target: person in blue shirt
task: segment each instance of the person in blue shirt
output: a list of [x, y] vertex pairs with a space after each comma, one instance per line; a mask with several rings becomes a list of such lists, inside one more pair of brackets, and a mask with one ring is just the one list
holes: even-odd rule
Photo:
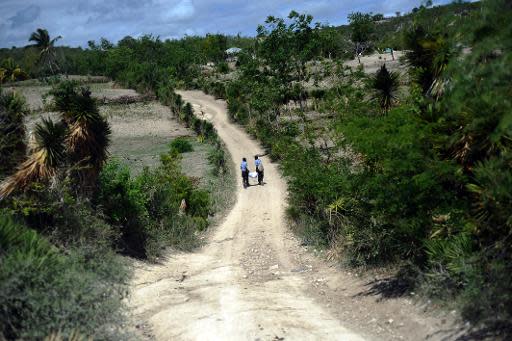
[[258, 183], [259, 185], [263, 185], [264, 169], [262, 161], [259, 159], [258, 155], [255, 155], [255, 165], [256, 171], [258, 175]]
[[250, 170], [249, 170], [246, 158], [243, 158], [240, 167], [242, 175], [244, 189], [245, 187], [246, 189], [249, 185], [249, 174]]

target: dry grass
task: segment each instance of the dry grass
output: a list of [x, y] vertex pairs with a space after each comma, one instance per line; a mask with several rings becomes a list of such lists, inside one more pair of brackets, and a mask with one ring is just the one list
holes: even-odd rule
[[112, 156], [118, 158], [124, 163], [128, 165], [134, 174], [138, 174], [145, 166], [153, 167], [159, 164], [160, 155], [168, 150], [167, 144], [174, 138], [181, 136], [192, 136], [193, 132], [181, 125], [178, 121], [174, 119], [170, 109], [154, 101], [153, 102], [125, 104], [105, 105], [100, 107], [100, 112], [106, 116], [112, 127], [112, 142], [109, 150]]
[[[135, 102], [144, 99], [144, 96], [138, 94], [135, 90], [129, 89], [124, 89], [116, 88], [114, 82], [84, 83], [82, 85], [90, 87], [93, 97], [98, 99], [100, 103], [106, 103], [119, 101], [124, 102]], [[24, 96], [26, 99], [29, 109], [33, 111], [43, 111], [46, 105], [51, 101], [51, 97], [45, 98], [52, 87], [50, 86], [35, 80], [31, 80], [27, 83], [19, 82], [5, 88], [10, 89]]]

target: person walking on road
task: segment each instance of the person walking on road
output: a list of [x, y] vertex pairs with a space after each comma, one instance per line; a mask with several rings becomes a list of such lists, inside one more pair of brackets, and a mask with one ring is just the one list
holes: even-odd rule
[[246, 158], [243, 158], [240, 167], [242, 175], [243, 183], [243, 187], [246, 188], [249, 186], [249, 174], [250, 170], [249, 170]]
[[255, 155], [255, 166], [258, 177], [258, 183], [259, 185], [263, 185], [264, 171], [263, 163], [262, 162], [259, 158], [258, 155]]

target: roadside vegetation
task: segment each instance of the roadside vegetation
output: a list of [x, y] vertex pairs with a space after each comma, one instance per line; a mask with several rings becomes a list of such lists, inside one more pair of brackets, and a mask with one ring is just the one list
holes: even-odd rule
[[[81, 51], [62, 47], [60, 65], [63, 72], [109, 76], [120, 84], [154, 96], [198, 135], [198, 139], [216, 146], [209, 158], [217, 174], [227, 173], [226, 156], [211, 123], [194, 116], [192, 107], [173, 91], [177, 88], [197, 88], [227, 101], [230, 117], [262, 142], [274, 160], [279, 160], [289, 185], [289, 217], [305, 242], [328, 248], [331, 255], [347, 265], [361, 268], [388, 266], [397, 268], [397, 280], [407, 288], [401, 292], [418, 291], [451, 308], [455, 307], [479, 336], [506, 337], [512, 331], [512, 248], [512, 176], [511, 170], [512, 111], [510, 99], [512, 71], [512, 8], [506, 0], [489, 0], [478, 3], [457, 3], [432, 8], [428, 2], [406, 14], [387, 19], [378, 14], [352, 13], [345, 27], [322, 27], [310, 15], [291, 12], [288, 18], [270, 17], [257, 28], [257, 39], [211, 35], [163, 41], [156, 37], [124, 38], [115, 45], [104, 39]], [[45, 122], [38, 128], [34, 146], [24, 146], [21, 129], [3, 148], [16, 160], [28, 150], [29, 156], [18, 170], [12, 168], [0, 169], [8, 177], [2, 191], [14, 193], [5, 209], [54, 245], [84, 245], [90, 236], [101, 236], [108, 247], [141, 257], [152, 257], [168, 244], [184, 249], [193, 244], [190, 231], [204, 229], [215, 199], [180, 173], [179, 158], [191, 147], [184, 141], [174, 142], [159, 167], [134, 177], [119, 163], [106, 163], [100, 147], [56, 134], [61, 130], [85, 129], [81, 124], [97, 116], [85, 90], [67, 84], [68, 88], [55, 88], [54, 97], [64, 105], [77, 97], [76, 105], [88, 105], [81, 115], [66, 117], [59, 123]], [[350, 68], [343, 62], [382, 51], [387, 48], [405, 53], [399, 70], [390, 69], [391, 53], [379, 66], [375, 74], [365, 73], [365, 65]], [[0, 56], [13, 57], [30, 76], [49, 76], [51, 71], [28, 67], [32, 49], [23, 52], [0, 50]], [[4, 94], [0, 101], [9, 113], [9, 122], [17, 122], [24, 109], [17, 95]], [[234, 61], [226, 62], [225, 50], [233, 45], [243, 49]], [[98, 119], [99, 144], [108, 143], [106, 126]], [[72, 143], [83, 143], [94, 158], [79, 153]], [[181, 216], [179, 205], [186, 197], [187, 213]], [[74, 224], [83, 219], [82, 215], [99, 224]], [[25, 336], [4, 328], [4, 335]], [[72, 242], [61, 237], [73, 230]], [[61, 107], [64, 113], [75, 107]]]
[[[190, 106], [173, 104], [173, 110], [186, 112], [180, 119], [198, 133], [198, 141], [211, 143], [212, 150], [204, 153], [209, 180], [202, 186], [194, 179], [183, 174], [181, 162], [183, 153], [190, 152], [191, 142], [182, 138], [174, 139], [160, 158], [159, 165], [145, 168], [136, 175], [118, 159], [109, 157], [108, 149], [112, 141], [111, 125], [97, 106], [105, 100], [93, 98], [89, 86], [83, 82], [64, 80], [53, 76], [39, 83], [51, 86], [45, 106], [55, 112], [38, 119], [29, 135], [25, 123], [31, 110], [18, 92], [0, 89], [1, 154], [0, 185], [0, 322], [0, 334], [7, 339], [42, 339], [53, 334], [66, 338], [76, 335], [108, 340], [132, 338], [126, 330], [127, 317], [122, 303], [127, 294], [130, 271], [129, 259], [120, 255], [152, 261], [163, 255], [165, 249], [189, 250], [200, 244], [199, 233], [207, 228], [214, 216], [225, 208], [212, 198], [220, 190], [229, 190], [229, 170], [226, 165], [224, 149], [211, 124], [195, 119]], [[51, 51], [42, 61], [51, 76], [57, 67]]]
[[[151, 168], [146, 167], [137, 175], [132, 175], [129, 168], [116, 159], [109, 159], [107, 150], [111, 140], [111, 125], [100, 113], [89, 89], [75, 81], [57, 82], [50, 92], [52, 107], [59, 115], [38, 120], [31, 135], [27, 137], [24, 119], [29, 111], [22, 97], [12, 92], [0, 92], [2, 140], [2, 164], [0, 236], [0, 257], [2, 271], [0, 275], [1, 333], [7, 339], [42, 338], [56, 332], [65, 337], [77, 333], [97, 339], [124, 339], [128, 336], [121, 325], [126, 322], [121, 301], [127, 294], [126, 284], [130, 275], [128, 260], [119, 254], [153, 261], [162, 255], [165, 249], [190, 250], [199, 244], [198, 233], [206, 229], [215, 213], [222, 211], [212, 195], [217, 188], [208, 186], [228, 183], [222, 174], [230, 174], [225, 166], [224, 151], [212, 128], [198, 139], [212, 141], [216, 156], [210, 163], [207, 153], [203, 155], [213, 176], [207, 175], [210, 180], [202, 188], [195, 179], [182, 174], [181, 154], [192, 150], [190, 142], [182, 138], [174, 139], [160, 158], [160, 164]], [[187, 121], [196, 122], [190, 116]]]

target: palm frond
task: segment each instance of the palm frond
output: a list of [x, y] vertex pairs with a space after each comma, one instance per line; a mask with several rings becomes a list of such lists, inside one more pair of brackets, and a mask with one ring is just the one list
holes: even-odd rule
[[55, 43], [56, 42], [61, 39], [62, 39], [62, 36], [60, 35], [56, 37], [50, 41], [50, 46], [53, 46]]
[[32, 183], [36, 181], [48, 181], [56, 175], [57, 170], [64, 158], [64, 140], [66, 133], [65, 127], [59, 123], [55, 124], [52, 120], [44, 119], [41, 123], [37, 124], [34, 133], [34, 139], [35, 141], [32, 154], [18, 168], [15, 174], [5, 179], [0, 185], [0, 199], [7, 197], [17, 190], [25, 190]]

